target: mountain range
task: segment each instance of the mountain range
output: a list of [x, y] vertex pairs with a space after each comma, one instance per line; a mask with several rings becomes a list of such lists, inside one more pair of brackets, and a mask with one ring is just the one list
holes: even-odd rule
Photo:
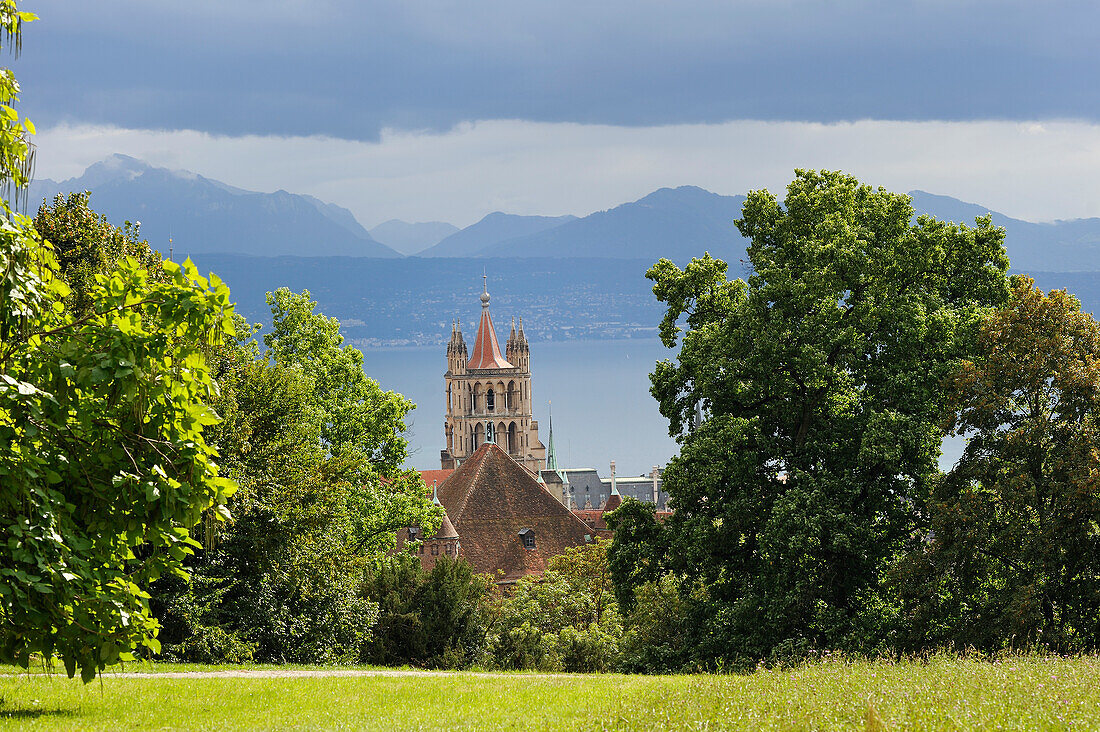
[[[746, 242], [732, 223], [739, 215], [745, 197], [719, 195], [694, 186], [660, 189], [638, 200], [584, 216], [526, 216], [496, 212], [461, 230], [444, 222], [409, 223], [392, 219], [367, 231], [347, 209], [308, 196], [279, 191], [272, 193], [251, 192], [193, 173], [154, 167], [128, 156], [115, 155], [89, 167], [82, 176], [62, 182], [44, 180], [33, 183], [29, 194], [32, 204], [66, 191], [91, 190], [91, 206], [119, 225], [126, 219], [142, 221], [142, 233], [156, 248], [166, 251], [171, 237], [175, 257], [202, 253], [393, 258], [409, 255], [426, 258], [532, 258], [654, 260], [662, 256], [683, 263], [705, 251], [732, 263], [744, 258]], [[1006, 245], [1015, 271], [1100, 272], [1100, 218], [1038, 223], [1019, 220], [958, 199], [917, 190], [910, 192], [916, 212], [972, 225], [975, 217], [991, 213], [994, 223], [1007, 229]]]
[[119, 226], [126, 220], [141, 222], [141, 235], [165, 255], [171, 247], [175, 258], [214, 252], [263, 255], [346, 256], [394, 258], [402, 254], [372, 238], [347, 209], [307, 196], [285, 192], [261, 193], [244, 190], [197, 174], [154, 167], [132, 157], [116, 154], [87, 168], [82, 176], [59, 182], [46, 179], [33, 182], [28, 193], [32, 207], [58, 194], [87, 190], [91, 192], [89, 206]]

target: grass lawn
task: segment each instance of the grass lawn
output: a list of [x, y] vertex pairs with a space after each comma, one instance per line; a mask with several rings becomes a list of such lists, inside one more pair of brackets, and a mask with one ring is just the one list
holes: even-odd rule
[[[87, 686], [58, 675], [0, 673], [0, 729], [365, 729], [369, 730], [464, 729], [578, 730], [599, 729], [713, 730], [720, 729], [927, 729], [990, 728], [1023, 729], [1100, 728], [1100, 658], [1050, 659], [1025, 657], [993, 662], [948, 658], [898, 664], [830, 661], [782, 671], [763, 671], [741, 676], [570, 676], [446, 674], [411, 677], [353, 677], [143, 678], [111, 673]], [[208, 667], [157, 667], [166, 670], [201, 670]]]

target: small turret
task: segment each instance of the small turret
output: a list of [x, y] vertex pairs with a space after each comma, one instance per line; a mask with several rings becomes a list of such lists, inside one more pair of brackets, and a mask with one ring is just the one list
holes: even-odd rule
[[521, 372], [530, 373], [530, 360], [529, 345], [524, 332], [522, 315], [519, 320], [519, 329], [514, 331], [514, 336], [510, 338], [509, 355], [509, 359]]
[[467, 348], [462, 333], [460, 320], [452, 321], [452, 334], [447, 349], [448, 368], [451, 374], [459, 375], [465, 373], [468, 355]]

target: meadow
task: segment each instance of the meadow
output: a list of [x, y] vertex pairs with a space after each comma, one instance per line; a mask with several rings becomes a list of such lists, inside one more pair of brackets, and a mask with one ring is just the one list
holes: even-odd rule
[[587, 730], [924, 729], [1052, 729], [1100, 727], [1100, 658], [1014, 657], [993, 661], [941, 656], [922, 661], [888, 662], [826, 660], [781, 670], [760, 669], [751, 674], [658, 676], [436, 673], [306, 668], [252, 667], [233, 677], [203, 676], [193, 672], [219, 672], [217, 667], [146, 665], [109, 673], [87, 686], [58, 675], [7, 669], [0, 673], [0, 729], [64, 730], [135, 729]]

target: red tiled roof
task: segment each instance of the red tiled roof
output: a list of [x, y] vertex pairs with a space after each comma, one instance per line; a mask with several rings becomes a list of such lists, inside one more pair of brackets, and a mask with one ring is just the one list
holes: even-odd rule
[[452, 469], [436, 469], [434, 470], [423, 470], [419, 471], [425, 484], [428, 488], [432, 487], [434, 480], [437, 484], [441, 484], [455, 471]]
[[501, 353], [490, 314], [486, 306], [483, 309], [474, 347], [467, 364], [467, 368], [474, 369], [487, 369], [514, 368], [512, 364], [506, 360]]
[[[565, 507], [537, 482], [532, 474], [493, 443], [486, 443], [473, 453], [438, 489], [439, 498], [459, 535], [460, 552], [477, 572], [494, 574], [502, 581], [513, 581], [524, 575], [543, 573], [549, 558], [563, 553], [567, 548], [584, 544], [595, 537], [594, 531]], [[526, 549], [519, 532], [525, 528], [534, 531], [535, 549]]]

